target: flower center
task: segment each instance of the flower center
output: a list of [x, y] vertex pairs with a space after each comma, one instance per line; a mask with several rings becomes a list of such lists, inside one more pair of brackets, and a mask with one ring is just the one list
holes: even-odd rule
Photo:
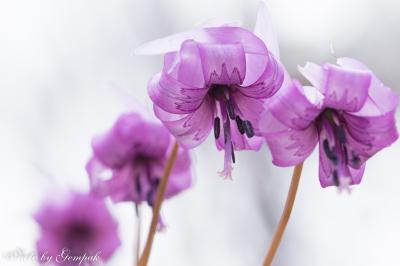
[[135, 193], [138, 197], [138, 202], [143, 201], [141, 200], [146, 200], [149, 206], [152, 206], [159, 184], [160, 180], [160, 176], [154, 176], [153, 165], [158, 163], [158, 159], [156, 158], [144, 155], [137, 155], [134, 160], [134, 166], [136, 170], [133, 176], [133, 181]]
[[330, 178], [333, 178], [333, 183], [339, 187], [347, 187], [351, 182], [351, 175], [349, 170], [349, 166], [355, 169], [359, 169], [361, 161], [360, 158], [355, 151], [349, 149], [349, 145], [348, 134], [346, 130], [346, 125], [341, 113], [338, 111], [331, 109], [326, 109], [320, 116], [318, 119], [318, 129], [322, 146], [322, 149], [330, 163]]
[[65, 245], [72, 253], [76, 253], [83, 252], [90, 244], [95, 236], [95, 232], [93, 228], [88, 224], [84, 222], [80, 222], [78, 221], [71, 224], [65, 233], [66, 241]]
[[221, 131], [223, 131], [223, 139], [225, 154], [224, 170], [219, 173], [226, 178], [231, 178], [231, 172], [232, 168], [231, 163], [235, 163], [235, 153], [234, 155], [235, 144], [232, 140], [231, 123], [235, 124], [240, 134], [245, 135], [249, 138], [254, 137], [254, 129], [252, 123], [248, 120], [244, 119], [234, 99], [233, 94], [237, 89], [229, 85], [217, 84], [211, 84], [209, 92], [209, 96], [213, 98], [216, 104], [216, 109], [214, 123], [214, 136], [217, 141], [221, 138]]

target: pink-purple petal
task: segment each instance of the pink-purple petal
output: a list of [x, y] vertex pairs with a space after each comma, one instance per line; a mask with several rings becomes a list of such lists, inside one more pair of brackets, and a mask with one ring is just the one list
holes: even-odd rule
[[278, 43], [276, 33], [273, 28], [271, 16], [269, 11], [265, 0], [262, 0], [258, 12], [254, 32], [259, 38], [263, 40], [267, 47], [269, 51], [271, 51], [275, 58], [279, 60], [280, 56]]
[[145, 55], [154, 54], [163, 54], [178, 51], [185, 40], [193, 40], [199, 43], [220, 44], [242, 43], [246, 53], [267, 54], [266, 46], [262, 40], [246, 29], [240, 27], [226, 26], [220, 27], [212, 27], [202, 28], [191, 31], [176, 34], [152, 41], [142, 45], [135, 50], [135, 54], [141, 54]]
[[207, 84], [241, 84], [243, 81], [246, 74], [246, 68], [245, 53], [243, 47], [240, 43], [232, 44], [206, 44], [200, 43], [198, 44], [203, 70], [204, 78]]
[[292, 166], [303, 162], [312, 152], [318, 142], [318, 133], [316, 128], [313, 123], [309, 127], [302, 130], [294, 130], [281, 123], [271, 112], [266, 111], [263, 116], [260, 122], [260, 130], [265, 138], [269, 147], [275, 165], [283, 167]]
[[306, 88], [311, 91], [307, 94], [313, 94], [313, 99], [310, 100], [311, 96], [307, 97], [305, 90], [298, 81], [293, 81], [291, 85], [281, 89], [270, 102], [268, 106], [269, 111], [282, 123], [294, 130], [302, 130], [308, 127], [315, 120], [322, 110], [322, 95], [313, 87]]
[[155, 115], [159, 118], [175, 137], [178, 143], [184, 148], [193, 148], [197, 146], [205, 140], [209, 134], [213, 124], [214, 114], [212, 102], [207, 96], [201, 105], [195, 112], [185, 115], [176, 115], [166, 112], [162, 109], [155, 105], [154, 106]]
[[105, 165], [112, 168], [116, 168], [122, 166], [134, 152], [133, 145], [138, 135], [134, 133], [141, 129], [142, 121], [140, 116], [134, 113], [123, 115], [118, 119], [113, 128], [108, 131], [104, 134], [93, 139], [92, 144], [93, 150], [96, 157], [99, 160]]
[[[260, 66], [256, 66], [265, 70], [259, 74], [259, 71], [250, 72], [250, 74], [246, 76], [243, 86], [239, 87], [239, 90], [248, 97], [264, 99], [270, 97], [276, 93], [281, 87], [283, 83], [285, 75], [285, 71], [282, 65], [270, 54], [264, 68]], [[254, 70], [256, 67], [250, 64], [255, 64], [256, 62], [251, 61], [246, 64], [250, 67], [250, 70]], [[259, 64], [261, 65], [263, 56], [258, 56]], [[251, 78], [246, 77], [250, 75]]]
[[166, 73], [163, 72], [156, 75], [150, 80], [148, 88], [150, 98], [154, 101], [153, 102], [166, 111], [176, 114], [187, 114], [193, 112], [198, 109], [202, 102], [205, 95], [207, 94], [208, 90], [207, 88], [202, 88], [188, 87], [178, 81]]
[[347, 125], [347, 129], [349, 133], [349, 137], [348, 138], [349, 144], [359, 156], [361, 162], [365, 162], [367, 160], [379, 151], [395, 142], [398, 138], [398, 134], [395, 123], [394, 113], [387, 113], [383, 115], [372, 117], [362, 117], [349, 114], [344, 115]]
[[327, 63], [324, 67], [325, 73], [325, 85], [323, 88], [323, 93], [325, 97], [324, 103], [326, 107], [352, 112], [360, 111], [368, 97], [368, 92], [372, 78], [372, 73], [368, 71], [349, 69], [335, 66]]
[[205, 81], [209, 81], [204, 77], [202, 63], [203, 63], [198, 44], [192, 40], [187, 40], [182, 44], [179, 55], [179, 62], [175, 62], [178, 67], [177, 80], [183, 84], [193, 87], [198, 88], [203, 88], [205, 85]]

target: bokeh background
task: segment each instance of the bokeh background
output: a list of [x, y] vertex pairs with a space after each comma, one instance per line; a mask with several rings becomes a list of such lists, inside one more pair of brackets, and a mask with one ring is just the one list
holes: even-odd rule
[[[36, 265], [35, 261], [6, 261], [2, 254], [20, 248], [27, 252], [34, 251], [39, 231], [31, 216], [45, 198], [59, 195], [69, 189], [85, 191], [89, 188], [84, 166], [91, 153], [90, 142], [92, 136], [106, 129], [121, 112], [129, 109], [136, 100], [151, 110], [146, 91], [147, 79], [161, 67], [161, 57], [134, 56], [134, 48], [144, 42], [213, 21], [241, 21], [244, 27], [253, 29], [259, 0], [35, 0], [0, 0], [0, 265]], [[223, 165], [223, 154], [216, 151], [212, 138], [193, 152], [197, 175], [193, 188], [166, 203], [162, 211], [169, 228], [157, 236], [149, 265], [178, 266], [252, 266], [261, 264], [282, 209], [290, 181], [291, 169], [273, 167], [268, 150], [264, 147], [259, 153], [247, 152], [238, 154], [233, 181], [224, 181], [216, 175]], [[335, 188], [321, 189], [317, 174], [318, 161], [315, 153], [307, 160], [292, 216], [274, 265], [319, 266], [334, 266], [400, 265], [400, 192], [400, 141], [369, 160], [362, 184], [354, 189], [351, 195], [338, 193]], [[334, 61], [330, 46], [338, 56], [352, 56], [369, 65], [384, 82], [400, 93], [400, 15], [400, 1], [391, 0], [268, 0], [274, 26], [279, 38], [282, 60], [293, 76], [297, 76], [296, 67], [308, 61]], [[133, 207], [130, 203], [110, 206], [120, 224], [119, 231], [123, 244], [108, 265], [133, 265], [136, 220]], [[144, 228], [149, 224], [150, 211], [145, 206], [142, 210]]]

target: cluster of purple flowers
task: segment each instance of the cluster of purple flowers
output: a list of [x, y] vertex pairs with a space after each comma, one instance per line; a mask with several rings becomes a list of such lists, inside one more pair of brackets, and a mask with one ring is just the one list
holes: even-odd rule
[[176, 141], [179, 145], [177, 160], [173, 167], [166, 191], [166, 198], [176, 195], [191, 186], [191, 163], [188, 150], [198, 146], [213, 132], [217, 149], [224, 151], [224, 168], [218, 173], [225, 178], [231, 178], [236, 150], [259, 150], [265, 141], [268, 145], [275, 165], [285, 167], [300, 164], [319, 146], [319, 177], [322, 187], [333, 186], [344, 188], [361, 183], [366, 161], [379, 151], [397, 140], [398, 134], [395, 124], [395, 113], [398, 103], [398, 97], [374, 75], [371, 70], [356, 60], [348, 58], [338, 58], [337, 64], [325, 63], [321, 65], [310, 63], [298, 70], [310, 82], [310, 86], [304, 86], [298, 81], [291, 78], [280, 61], [277, 41], [271, 26], [271, 21], [266, 7], [263, 3], [259, 11], [254, 32], [239, 27], [226, 25], [202, 28], [178, 34], [148, 43], [137, 49], [139, 54], [164, 54], [163, 69], [150, 80], [148, 88], [149, 95], [154, 104], [154, 112], [158, 120], [144, 119], [142, 114], [133, 112], [122, 114], [107, 132], [92, 141], [93, 155], [86, 167], [90, 179], [91, 193], [87, 195], [75, 194], [69, 202], [58, 208], [46, 206], [35, 216], [42, 230], [42, 236], [38, 243], [39, 251], [48, 250], [55, 254], [67, 245], [73, 253], [103, 251], [103, 260], [108, 259], [119, 244], [116, 232], [117, 227], [100, 198], [110, 197], [114, 202], [130, 201], [139, 204], [146, 201], [152, 207], [170, 151]]
[[225, 164], [221, 175], [230, 178], [236, 150], [259, 150], [265, 138], [273, 157], [273, 163], [278, 166], [293, 166], [302, 162], [310, 155], [318, 142], [320, 154], [320, 182], [323, 187], [335, 185], [341, 187], [360, 183], [364, 170], [366, 161], [377, 152], [393, 143], [398, 137], [395, 122], [395, 113], [398, 103], [398, 96], [377, 78], [370, 69], [354, 59], [346, 58], [338, 58], [337, 65], [325, 63], [321, 66], [311, 63], [299, 69], [302, 75], [310, 82], [312, 86], [304, 86], [298, 81], [291, 78], [279, 60], [279, 51], [276, 38], [271, 27], [271, 20], [265, 4], [260, 8], [254, 33], [240, 27], [224, 26], [198, 29], [194, 31], [181, 33], [145, 44], [136, 51], [141, 54], [164, 54], [164, 68], [149, 81], [149, 94], [154, 103], [155, 114], [171, 132], [182, 147], [193, 148], [201, 144], [213, 128], [217, 149], [225, 151]]

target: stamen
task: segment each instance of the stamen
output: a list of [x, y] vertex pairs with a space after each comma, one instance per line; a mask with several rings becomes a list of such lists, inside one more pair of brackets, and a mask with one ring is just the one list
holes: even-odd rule
[[250, 121], [249, 120], [245, 120], [244, 122], [243, 120], [243, 124], [244, 126], [245, 132], [248, 138], [252, 138], [254, 136], [254, 132], [253, 127]]
[[333, 175], [333, 181], [335, 185], [335, 186], [339, 186], [340, 185], [339, 178], [337, 171], [338, 170], [333, 170], [332, 177]]
[[156, 189], [157, 191], [161, 178], [157, 177], [153, 180], [152, 185], [155, 191]]
[[346, 145], [343, 145], [343, 151], [345, 159], [345, 164], [348, 165], [348, 160], [349, 162], [348, 157], [348, 153]]
[[231, 142], [231, 152], [232, 162], [235, 163], [235, 156], [233, 144]]
[[227, 123], [224, 123], [224, 143], [226, 144], [228, 140], [228, 130], [230, 130], [230, 128], [227, 128], [231, 126]]
[[216, 117], [214, 121], [214, 133], [215, 139], [218, 139], [220, 136], [220, 118], [218, 117]]
[[226, 99], [226, 106], [229, 117], [231, 120], [235, 120], [235, 113], [233, 104], [231, 100], [230, 99]]
[[336, 133], [340, 143], [343, 144], [345, 144], [347, 140], [346, 141], [346, 136], [344, 128], [342, 126], [338, 126], [334, 129], [336, 129]]
[[354, 153], [354, 151], [352, 151], [352, 162], [354, 165], [358, 165], [361, 161], [359, 156]]
[[238, 116], [236, 116], [236, 121], [237, 127], [241, 135], [242, 133], [242, 136], [245, 132], [244, 123], [243, 125], [243, 120]]
[[212, 84], [210, 88], [210, 93], [211, 91], [212, 95], [215, 99], [220, 101], [224, 99], [225, 97], [224, 93], [225, 89], [225, 86], [220, 84]]
[[329, 160], [331, 160], [336, 166], [338, 163], [338, 158], [334, 152], [333, 153], [329, 146], [329, 143], [327, 139], [326, 138], [323, 142], [323, 148], [325, 153]]
[[152, 189], [147, 193], [147, 197], [146, 195], [148, 205], [151, 207], [153, 206], [153, 198], [152, 200], [153, 196], [153, 191]]
[[147, 201], [150, 207], [151, 206], [152, 208], [153, 204], [153, 198], [155, 194], [156, 193], [160, 182], [160, 178], [156, 178], [152, 181], [151, 182], [151, 187], [149, 191], [146, 196], [147, 196]]
[[135, 181], [135, 189], [139, 197], [140, 197], [142, 189], [141, 186], [140, 179], [140, 175], [137, 175], [134, 181]]

